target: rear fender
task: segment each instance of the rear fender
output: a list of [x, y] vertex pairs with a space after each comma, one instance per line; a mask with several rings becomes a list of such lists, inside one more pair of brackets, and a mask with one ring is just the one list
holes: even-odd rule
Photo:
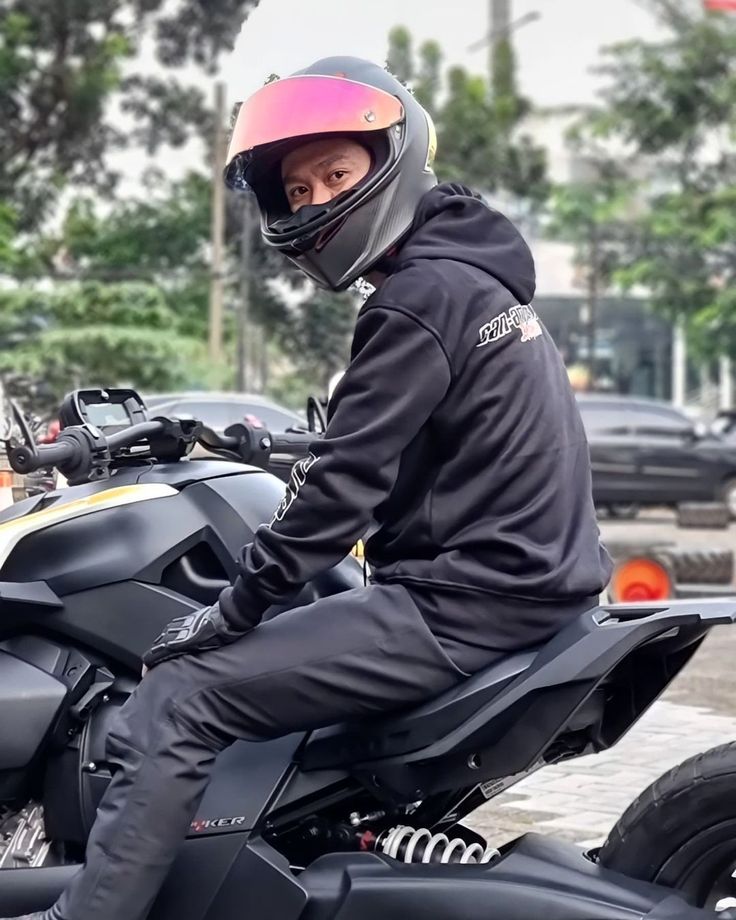
[[[656, 605], [616, 605], [600, 607], [583, 614], [539, 650], [529, 667], [476, 712], [427, 747], [412, 752], [355, 765], [351, 771], [377, 795], [404, 802], [528, 771], [534, 764], [609, 748], [635, 723], [690, 658], [711, 627], [736, 622], [736, 597], [719, 599], [670, 601]], [[379, 726], [384, 738], [391, 729], [391, 722]], [[396, 719], [396, 732], [407, 731], [400, 718]]]

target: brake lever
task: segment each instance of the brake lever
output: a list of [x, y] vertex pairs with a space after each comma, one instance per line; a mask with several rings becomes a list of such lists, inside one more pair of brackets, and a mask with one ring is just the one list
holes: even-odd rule
[[150, 421], [162, 423], [160, 430], [149, 435], [147, 439], [151, 456], [155, 457], [159, 462], [176, 462], [191, 452], [194, 445], [200, 438], [204, 426], [199, 420], [185, 418], [169, 418], [162, 416], [156, 416]]
[[265, 470], [268, 466], [272, 443], [271, 437], [265, 429], [257, 429], [243, 423], [237, 423], [228, 427], [222, 436], [207, 426], [202, 427], [199, 439], [203, 446], [236, 461], [250, 464]]

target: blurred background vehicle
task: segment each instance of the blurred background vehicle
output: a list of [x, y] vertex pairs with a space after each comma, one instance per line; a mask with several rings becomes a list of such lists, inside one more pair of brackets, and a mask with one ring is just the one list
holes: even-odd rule
[[[143, 397], [150, 415], [183, 416], [197, 418], [220, 435], [231, 425], [244, 422], [252, 426], [266, 429], [274, 435], [295, 428], [304, 429], [308, 427], [306, 417], [285, 407], [266, 397], [258, 394], [226, 392], [186, 392], [157, 394]], [[274, 455], [273, 472], [285, 481], [289, 478], [291, 470], [291, 460]], [[191, 453], [193, 457], [216, 456], [198, 442]]]
[[600, 394], [578, 394], [578, 401], [590, 446], [593, 476], [593, 488], [596, 505], [604, 507], [615, 517], [635, 516], [638, 506], [675, 506], [687, 502], [725, 502], [732, 518], [736, 519], [736, 438], [723, 436], [701, 422], [695, 422], [683, 411], [666, 402]]
[[229, 392], [187, 392], [181, 393], [152, 394], [143, 398], [150, 413], [172, 416], [188, 415], [200, 419], [219, 434], [234, 423], [247, 421], [251, 424], [259, 424], [273, 432], [282, 432], [295, 427], [306, 427], [306, 418], [266, 397], [258, 394]]

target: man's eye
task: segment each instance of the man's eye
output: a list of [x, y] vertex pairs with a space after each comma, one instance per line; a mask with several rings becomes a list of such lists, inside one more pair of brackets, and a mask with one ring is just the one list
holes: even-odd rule
[[330, 178], [338, 181], [342, 180], [347, 174], [348, 170], [334, 170], [331, 175]]
[[295, 199], [301, 197], [307, 193], [307, 189], [303, 186], [299, 186], [291, 189], [289, 193], [290, 198]]

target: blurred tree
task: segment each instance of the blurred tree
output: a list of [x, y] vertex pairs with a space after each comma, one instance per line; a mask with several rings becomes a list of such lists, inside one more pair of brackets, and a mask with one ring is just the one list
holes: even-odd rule
[[[629, 232], [633, 183], [620, 174], [615, 165], [608, 163], [608, 169], [602, 169], [594, 181], [558, 185], [553, 188], [550, 201], [550, 219], [545, 228], [551, 238], [574, 244], [578, 250], [578, 266], [587, 270], [595, 268], [595, 282], [602, 288], [608, 286], [622, 265]], [[592, 258], [591, 245], [597, 248]]]
[[596, 362], [598, 311], [600, 297], [610, 285], [623, 260], [629, 229], [633, 184], [622, 173], [617, 163], [601, 159], [596, 163], [595, 174], [586, 182], [578, 182], [554, 187], [549, 202], [549, 221], [545, 230], [551, 238], [570, 243], [575, 247], [575, 261], [582, 274], [587, 303], [587, 323], [585, 352], [589, 381], [597, 380]]
[[524, 119], [531, 110], [531, 105], [518, 91], [513, 50], [509, 41], [500, 41], [494, 57], [493, 79], [490, 84], [485, 77], [473, 75], [462, 67], [450, 67], [443, 84], [441, 68], [442, 56], [440, 45], [434, 41], [425, 42], [420, 48], [418, 69], [414, 66], [411, 35], [404, 26], [396, 26], [389, 34], [388, 69], [401, 79], [411, 84], [418, 99], [428, 110], [436, 122], [438, 133], [438, 148], [435, 169], [440, 180], [464, 182], [487, 194], [501, 190], [533, 204], [542, 203], [549, 193], [545, 151], [522, 131]]
[[387, 69], [403, 83], [408, 84], [412, 79], [414, 71], [411, 34], [405, 26], [397, 25], [390, 30], [388, 38]]
[[[144, 141], [150, 150], [163, 143], [182, 144], [187, 138], [206, 129], [210, 116], [200, 89], [182, 81], [180, 75], [158, 76], [126, 75], [126, 65], [142, 49], [147, 36], [153, 36], [157, 65], [167, 71], [192, 62], [213, 73], [219, 53], [232, 47], [242, 20], [259, 0], [182, 0], [174, 5], [157, 0], [3, 0], [0, 21], [0, 202], [14, 206], [22, 231], [39, 226], [67, 184], [78, 184], [109, 192], [116, 178], [107, 166], [105, 153]], [[120, 110], [132, 119], [131, 129], [121, 122]]]
[[310, 294], [291, 310], [291, 323], [281, 331], [281, 344], [285, 353], [292, 359], [305, 378], [313, 382], [320, 392], [326, 393], [328, 382], [334, 373], [345, 368], [349, 358], [350, 345], [357, 312], [356, 296], [350, 293], [336, 294], [322, 290], [313, 289]]
[[509, 138], [515, 126], [530, 110], [530, 102], [520, 94], [517, 78], [516, 58], [510, 38], [506, 37], [496, 40], [493, 45], [491, 90], [496, 129]]
[[438, 114], [438, 147], [435, 168], [441, 180], [461, 181], [484, 190], [492, 190], [497, 186], [499, 154], [494, 129], [493, 116], [486, 81], [480, 76], [471, 76], [463, 67], [452, 67], [447, 74], [447, 96]]
[[21, 258], [21, 254], [18, 247], [16, 247], [17, 217], [15, 210], [8, 204], [0, 201], [0, 274], [12, 272], [18, 264]]
[[533, 110], [530, 101], [521, 94], [518, 83], [516, 58], [511, 38], [505, 37], [495, 42], [492, 60], [491, 103], [495, 141], [498, 151], [498, 173], [497, 186], [519, 197], [539, 204], [547, 198], [550, 188], [547, 179], [547, 162], [545, 149], [534, 143], [533, 138], [522, 130], [524, 119]]
[[441, 67], [442, 61], [442, 53], [440, 45], [435, 40], [428, 40], [421, 45], [418, 52], [419, 60], [419, 66], [415, 82], [414, 91], [418, 100], [434, 119], [437, 115], [438, 97], [441, 89], [442, 79]]
[[[55, 332], [46, 339], [54, 342], [75, 327], [93, 326], [99, 341], [99, 327], [170, 329], [174, 335], [202, 342], [206, 339], [208, 311], [210, 207], [210, 182], [206, 177], [193, 172], [172, 183], [154, 177], [149, 196], [113, 204], [102, 217], [91, 199], [79, 199], [70, 209], [58, 233], [45, 236], [36, 248], [37, 258], [30, 275], [51, 275], [60, 280], [94, 279], [94, 288], [67, 285], [65, 298], [53, 301], [51, 314], [41, 312], [45, 324], [50, 314]], [[291, 359], [312, 390], [345, 359], [345, 335], [349, 336], [354, 315], [353, 299], [324, 292], [309, 298], [303, 276], [280, 255], [264, 245], [258, 232], [252, 232], [250, 265], [250, 337], [270, 356], [270, 342]], [[226, 317], [227, 338], [231, 340], [240, 298], [240, 268], [239, 233], [242, 221], [243, 196], [235, 193], [227, 195], [228, 245], [226, 291], [230, 309]], [[13, 326], [13, 346], [23, 351], [23, 367], [27, 367], [36, 351], [46, 360], [47, 352], [36, 324]], [[66, 298], [94, 289], [97, 300], [82, 296], [73, 318]], [[136, 383], [141, 362], [132, 362], [129, 381]], [[0, 300], [0, 333], [7, 303]], [[163, 306], [167, 320], [162, 325], [156, 317]], [[16, 301], [31, 307], [39, 297]], [[224, 368], [221, 383], [232, 385]], [[86, 346], [77, 341], [75, 355]], [[0, 344], [11, 345], [6, 333]], [[173, 373], [179, 373], [181, 363], [175, 363]], [[82, 364], [93, 374], [94, 365]], [[139, 309], [132, 301], [139, 296]], [[256, 364], [260, 355], [251, 354]]]
[[605, 106], [589, 119], [588, 130], [598, 145], [603, 138], [626, 151], [627, 156], [656, 166], [656, 179], [640, 186], [638, 215], [631, 219], [622, 267], [616, 277], [626, 286], [645, 285], [655, 307], [668, 315], [685, 318], [693, 341], [704, 354], [736, 353], [736, 217], [736, 152], [733, 145], [733, 127], [736, 122], [736, 22], [724, 15], [705, 14], [694, 4], [673, 3], [669, 0], [649, 0], [669, 31], [664, 41], [633, 40], [607, 49], [601, 71], [610, 79], [604, 93]]
[[108, 283], [86, 282], [63, 284], [52, 291], [36, 288], [0, 292], [0, 366], [0, 372], [24, 373], [30, 380], [42, 380], [56, 399], [69, 389], [83, 385], [110, 386], [128, 384], [151, 390], [196, 384], [207, 373], [205, 347], [198, 341], [180, 332], [176, 314], [171, 310], [157, 286], [134, 282]]
[[209, 283], [208, 241], [210, 229], [210, 182], [202, 175], [190, 173], [177, 182], [162, 182], [157, 191], [144, 199], [134, 199], [116, 204], [101, 218], [90, 199], [76, 202], [68, 212], [59, 237], [44, 243], [51, 256], [49, 263], [61, 264], [61, 274], [112, 281], [124, 279], [142, 279], [156, 284], [169, 306], [176, 314], [182, 332], [201, 339], [206, 337]]

